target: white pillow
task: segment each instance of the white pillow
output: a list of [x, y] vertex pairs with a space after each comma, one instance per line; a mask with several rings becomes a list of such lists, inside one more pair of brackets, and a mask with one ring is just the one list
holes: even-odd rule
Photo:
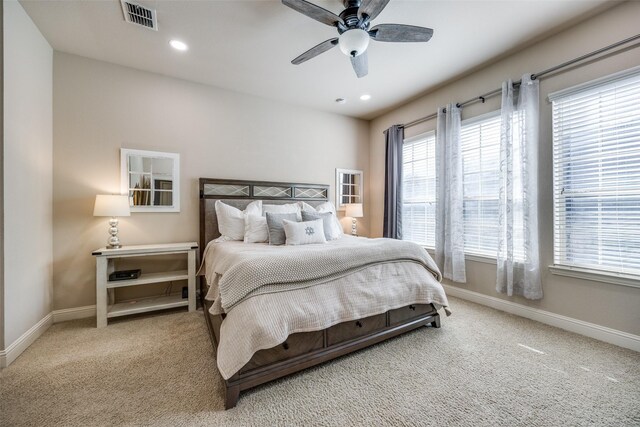
[[264, 216], [267, 212], [274, 213], [296, 213], [298, 221], [301, 221], [301, 210], [300, 206], [296, 203], [292, 203], [288, 204], [275, 205], [271, 204], [262, 204], [262, 215]]
[[299, 201], [298, 204], [300, 207], [302, 211], [306, 211], [317, 212], [316, 208], [315, 208], [311, 205], [303, 201]]
[[235, 240], [227, 236], [222, 235], [217, 238], [212, 240], [213, 242], [217, 243], [221, 243], [230, 241], [234, 241]]
[[326, 240], [324, 232], [323, 220], [321, 219], [304, 222], [296, 222], [283, 219], [283, 226], [286, 238], [286, 245], [303, 245], [317, 243], [326, 243]]
[[255, 215], [261, 215], [262, 207], [262, 200], [252, 201], [246, 208], [244, 212], [217, 199], [215, 206], [219, 232], [223, 236], [227, 239], [234, 240], [244, 240], [244, 214]]
[[327, 201], [316, 206], [315, 209], [318, 212], [330, 212], [336, 214], [336, 209], [332, 202]]
[[251, 214], [244, 214], [244, 243], [262, 243], [270, 241], [268, 232], [267, 221], [265, 217]]
[[319, 213], [331, 212], [334, 218], [333, 225], [332, 236], [336, 236], [333, 238], [341, 238], [344, 233], [342, 225], [338, 219], [335, 206], [330, 202], [325, 202], [315, 207], [315, 210]]

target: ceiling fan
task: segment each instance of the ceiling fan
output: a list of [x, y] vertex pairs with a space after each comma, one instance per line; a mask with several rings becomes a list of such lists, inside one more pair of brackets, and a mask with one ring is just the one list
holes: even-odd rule
[[369, 29], [371, 20], [375, 19], [386, 6], [390, 0], [343, 0], [345, 9], [337, 15], [321, 7], [304, 0], [282, 0], [283, 4], [309, 17], [327, 25], [337, 28], [339, 36], [325, 41], [308, 50], [291, 61], [293, 65], [298, 65], [338, 45], [343, 53], [349, 56], [355, 72], [358, 78], [368, 75], [368, 64], [367, 49], [370, 39], [385, 42], [426, 42], [430, 40], [433, 34], [433, 29], [409, 25], [397, 24], [380, 24]]

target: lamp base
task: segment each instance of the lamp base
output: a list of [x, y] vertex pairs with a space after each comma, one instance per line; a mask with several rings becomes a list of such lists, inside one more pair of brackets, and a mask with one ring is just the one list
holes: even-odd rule
[[357, 229], [356, 220], [354, 217], [352, 220], [352, 233], [351, 231], [352, 236], [357, 236]]
[[110, 236], [107, 243], [107, 249], [114, 249], [121, 248], [122, 246], [117, 235], [118, 233], [118, 220], [116, 217], [112, 217], [109, 221], [109, 232]]

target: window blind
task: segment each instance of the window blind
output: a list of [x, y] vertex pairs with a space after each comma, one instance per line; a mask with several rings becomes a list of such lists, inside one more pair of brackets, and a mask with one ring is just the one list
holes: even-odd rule
[[461, 146], [463, 158], [464, 208], [464, 217], [465, 253], [496, 257], [499, 231], [498, 222], [499, 190], [500, 131], [501, 121], [499, 113], [492, 113], [474, 119], [463, 121], [461, 129]]
[[405, 140], [403, 146], [403, 181], [402, 235], [404, 240], [408, 240], [431, 248], [435, 248], [435, 214], [436, 194], [435, 131]]
[[611, 79], [550, 96], [553, 114], [554, 199], [554, 262], [559, 265], [628, 274], [640, 277], [640, 69], [622, 76], [618, 75]]

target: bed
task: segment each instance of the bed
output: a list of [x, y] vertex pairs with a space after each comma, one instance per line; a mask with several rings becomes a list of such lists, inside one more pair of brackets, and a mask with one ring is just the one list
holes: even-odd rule
[[[226, 385], [225, 410], [235, 406], [242, 391], [356, 351], [423, 326], [440, 327], [439, 308], [444, 308], [448, 315], [448, 303], [441, 285], [439, 271], [424, 249], [406, 242], [387, 239], [370, 239], [347, 236], [320, 245], [290, 246], [270, 246], [264, 243], [210, 242], [220, 236], [215, 207], [216, 200], [241, 209], [256, 200], [276, 205], [302, 201], [311, 206], [317, 206], [328, 201], [328, 185], [228, 180], [201, 178], [199, 182], [200, 196], [200, 245], [204, 250], [201, 270], [200, 289], [201, 300], [218, 367]], [[299, 272], [290, 266], [304, 263]]]

